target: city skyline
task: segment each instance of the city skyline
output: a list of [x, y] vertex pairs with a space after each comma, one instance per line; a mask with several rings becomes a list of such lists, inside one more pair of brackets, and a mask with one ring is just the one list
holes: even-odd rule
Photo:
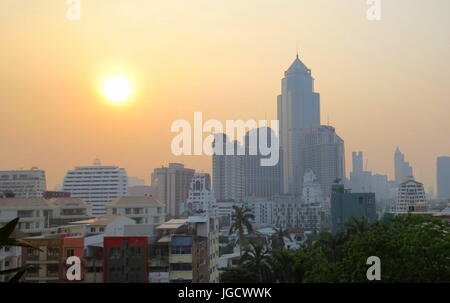
[[[449, 110], [450, 89], [446, 84], [450, 71], [448, 56], [450, 39], [445, 33], [449, 23], [442, 12], [450, 6], [444, 1], [423, 4], [418, 1], [400, 1], [383, 4], [383, 22], [369, 22], [365, 19], [366, 1], [343, 3], [288, 1], [286, 6], [274, 8], [267, 2], [239, 4], [239, 11], [246, 12], [236, 16], [233, 4], [200, 2], [189, 7], [180, 3], [164, 4], [157, 1], [152, 5], [142, 1], [117, 1], [116, 6], [100, 0], [94, 4], [84, 3], [81, 21], [71, 22], [64, 19], [65, 2], [44, 5], [5, 1], [6, 9], [0, 12], [0, 42], [8, 47], [0, 49], [0, 104], [7, 115], [0, 121], [2, 142], [0, 170], [36, 167], [45, 170], [49, 189], [62, 182], [65, 172], [76, 166], [89, 165], [97, 155], [105, 165], [115, 165], [126, 168], [129, 175], [149, 179], [153, 169], [172, 162], [180, 162], [197, 171], [212, 172], [209, 156], [174, 157], [170, 151], [170, 124], [177, 119], [191, 120], [193, 111], [203, 111], [206, 119], [276, 119], [276, 98], [280, 90], [280, 79], [295, 56], [297, 43], [301, 60], [313, 70], [316, 91], [321, 93], [321, 124], [333, 126], [346, 143], [346, 175], [351, 171], [351, 151], [363, 151], [368, 162], [368, 170], [394, 177], [393, 153], [398, 145], [413, 167], [416, 180], [436, 188], [436, 157], [450, 154], [450, 143], [444, 140], [449, 125], [445, 115]], [[122, 107], [111, 107], [97, 92], [97, 80], [113, 70], [125, 71], [133, 81], [136, 91], [130, 103]], [[252, 9], [256, 4], [262, 9], [255, 15]], [[204, 5], [209, 8], [209, 14], [199, 12]], [[161, 14], [176, 7], [174, 14]], [[149, 21], [143, 18], [149, 14], [154, 18]], [[287, 17], [297, 18], [292, 24]], [[273, 22], [266, 21], [273, 14]], [[408, 7], [408, 14], [401, 14]], [[429, 13], [421, 11], [425, 6]]]

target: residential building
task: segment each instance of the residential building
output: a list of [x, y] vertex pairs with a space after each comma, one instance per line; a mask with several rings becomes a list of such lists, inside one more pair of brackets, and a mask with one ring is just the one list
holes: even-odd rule
[[[0, 249], [0, 272], [3, 271], [14, 269], [18, 268], [22, 266], [21, 255], [22, 257], [22, 247], [16, 246], [5, 246]], [[16, 229], [10, 236], [10, 238], [15, 239], [22, 239], [26, 237], [26, 234]], [[0, 282], [6, 282], [15, 275], [15, 271], [14, 273], [0, 275]]]
[[165, 216], [164, 205], [153, 197], [152, 196], [138, 197], [130, 197], [120, 197], [107, 204], [107, 215], [111, 216], [112, 215], [124, 216], [132, 219], [138, 224], [142, 224], [149, 225], [153, 232], [155, 227], [161, 224], [165, 221]]
[[114, 236], [106, 236], [103, 240], [104, 249], [103, 258], [103, 283], [148, 283], [148, 237]]
[[419, 212], [423, 212], [427, 210], [426, 204], [426, 200], [424, 188], [422, 183], [415, 181], [412, 175], [408, 180], [401, 183], [398, 188], [398, 193], [397, 198], [392, 206], [392, 212], [398, 214], [402, 213]]
[[0, 192], [10, 192], [14, 193], [14, 197], [19, 198], [38, 198], [42, 197], [44, 192], [46, 189], [46, 180], [45, 171], [35, 168], [30, 169], [32, 170], [22, 170], [0, 171]]
[[50, 232], [54, 227], [76, 220], [82, 220], [90, 218], [90, 207], [87, 203], [80, 199], [74, 198], [61, 198], [48, 200], [43, 198], [4, 198], [0, 200], [0, 225], [4, 224], [18, 217], [20, 218], [18, 225], [18, 229], [29, 235], [39, 235]]
[[244, 139], [245, 141], [245, 154], [243, 157], [244, 192], [246, 196], [251, 196], [264, 198], [268, 198], [281, 193], [281, 171], [282, 165], [279, 157], [278, 163], [272, 166], [266, 166], [262, 165], [262, 160], [269, 157], [262, 154], [260, 147], [262, 138], [266, 138], [267, 142], [264, 143], [264, 146], [278, 145], [278, 137], [272, 129], [268, 127], [261, 127], [248, 131]]
[[124, 235], [125, 226], [130, 225], [134, 225], [136, 224], [134, 220], [127, 217], [115, 215], [105, 216], [93, 218], [85, 220], [71, 222], [70, 224], [62, 226], [57, 227], [55, 233], [58, 234], [63, 234], [71, 236], [86, 236], [102, 234], [109, 236], [119, 236]]
[[218, 282], [218, 259], [219, 255], [218, 236], [218, 221], [206, 216], [194, 216], [187, 219], [173, 219], [157, 227], [160, 233], [150, 244], [149, 283], [165, 282], [178, 283], [201, 283]]
[[186, 205], [188, 196], [189, 189], [195, 170], [191, 169], [185, 168], [183, 164], [177, 163], [169, 163], [168, 167], [155, 168], [153, 176], [157, 194], [156, 199], [165, 205], [165, 210], [167, 214], [173, 217], [177, 217], [181, 214], [180, 209]]
[[245, 150], [243, 146], [237, 141], [230, 142], [225, 134], [216, 134], [213, 144], [212, 166], [213, 182], [213, 189], [217, 201], [231, 200], [240, 201], [245, 195], [244, 167], [243, 164]]
[[205, 214], [211, 216], [215, 216], [217, 209], [216, 201], [214, 193], [211, 189], [211, 179], [209, 174], [205, 173], [195, 173], [190, 186], [188, 198], [187, 203], [188, 207], [188, 211], [190, 215], [201, 214]]
[[84, 200], [92, 205], [92, 215], [97, 216], [106, 215], [106, 204], [118, 197], [123, 197], [128, 195], [128, 179], [125, 169], [114, 166], [102, 166], [98, 161], [92, 166], [79, 166], [72, 170], [68, 171], [64, 178], [63, 185], [63, 191], [70, 192], [71, 197], [80, 198]]

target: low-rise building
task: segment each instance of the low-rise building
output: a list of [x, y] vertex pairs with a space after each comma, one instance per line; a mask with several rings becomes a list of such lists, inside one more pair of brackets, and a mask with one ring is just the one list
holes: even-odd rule
[[117, 198], [111, 202], [107, 204], [106, 208], [108, 215], [120, 216], [124, 216], [132, 219], [138, 224], [143, 224], [152, 226], [153, 229], [165, 221], [165, 216], [164, 205], [157, 200], [153, 196], [133, 197], [123, 197]]

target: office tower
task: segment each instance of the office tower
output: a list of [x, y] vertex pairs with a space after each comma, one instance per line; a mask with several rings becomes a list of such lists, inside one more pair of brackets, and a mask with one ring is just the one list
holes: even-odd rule
[[128, 180], [126, 170], [115, 166], [102, 166], [98, 161], [92, 166], [79, 166], [72, 170], [69, 170], [66, 174], [63, 181], [63, 191], [70, 192], [71, 197], [80, 198], [84, 200], [92, 205], [92, 216], [98, 216], [105, 215], [106, 211], [105, 204], [118, 197], [128, 196]]
[[270, 199], [261, 198], [253, 197], [246, 197], [244, 200], [244, 206], [251, 210], [254, 217], [251, 222], [254, 227], [263, 227], [268, 226], [274, 224], [274, 202]]
[[344, 185], [336, 183], [332, 185], [331, 204], [331, 218], [332, 232], [334, 233], [338, 232], [344, 228], [347, 222], [350, 217], [355, 217], [357, 218], [366, 217], [369, 223], [374, 223], [377, 219], [376, 211], [375, 194], [373, 193], [351, 193], [351, 190], [344, 189]]
[[415, 181], [413, 177], [410, 177], [408, 180], [403, 182], [399, 185], [398, 190], [397, 198], [392, 206], [392, 211], [395, 213], [402, 213], [417, 212], [426, 211], [426, 204], [425, 193], [424, 188], [422, 183]]
[[352, 191], [359, 192], [372, 192], [371, 186], [372, 180], [372, 173], [368, 171], [364, 171], [363, 167], [363, 163], [364, 159], [363, 156], [363, 152], [352, 152], [352, 172], [350, 173], [350, 177], [349, 184]]
[[299, 149], [300, 131], [304, 128], [320, 125], [320, 97], [318, 93], [314, 92], [314, 80], [311, 75], [311, 70], [302, 63], [297, 54], [297, 57], [285, 73], [285, 77], [282, 80], [282, 93], [278, 97], [277, 101], [280, 136], [280, 147], [282, 151], [283, 166], [282, 171], [283, 176], [282, 180], [283, 190], [284, 193], [300, 193], [303, 175], [300, 168], [301, 162], [299, 155]]
[[437, 157], [437, 190], [438, 198], [441, 199], [450, 199], [450, 157], [448, 156]]
[[413, 176], [413, 170], [409, 162], [407, 162], [406, 163], [404, 154], [400, 152], [399, 148], [397, 146], [397, 148], [394, 155], [395, 177], [395, 181], [399, 184], [404, 182]]
[[[329, 196], [331, 192], [331, 186], [336, 179], [344, 180], [345, 175], [344, 141], [337, 135], [334, 128], [330, 126], [320, 126], [316, 127], [305, 128], [300, 132], [299, 151], [300, 167], [300, 171], [302, 175], [309, 170], [313, 171], [318, 181], [321, 185], [325, 197]], [[303, 179], [299, 182], [303, 187]]]
[[0, 193], [13, 193], [16, 198], [38, 198], [42, 197], [44, 192], [46, 189], [46, 178], [44, 170], [40, 170], [36, 168], [32, 168], [31, 170], [22, 170], [0, 171]]
[[240, 201], [245, 195], [244, 170], [243, 163], [244, 155], [239, 155], [237, 150], [243, 148], [237, 141], [230, 142], [225, 134], [216, 134], [213, 146], [212, 164], [213, 182], [213, 189], [217, 201], [222, 201], [231, 200]]
[[268, 141], [264, 143], [264, 146], [270, 146], [272, 137], [274, 136], [274, 141], [278, 140], [278, 139], [274, 131], [268, 127], [261, 127], [248, 131], [245, 137], [245, 154], [243, 157], [243, 167], [245, 194], [247, 196], [263, 197], [267, 198], [277, 194], [281, 193], [281, 163], [280, 158], [276, 165], [270, 166], [265, 166], [261, 165], [261, 160], [270, 156], [263, 156], [259, 148], [261, 139], [264, 135]]
[[213, 191], [211, 189], [211, 179], [209, 174], [205, 173], [195, 173], [190, 186], [188, 198], [187, 202], [189, 214], [194, 215], [200, 215], [215, 216], [217, 208], [216, 201]]
[[157, 195], [157, 200], [165, 204], [166, 214], [175, 217], [179, 216], [186, 205], [190, 185], [195, 172], [196, 171], [193, 169], [184, 168], [184, 164], [176, 163], [169, 163], [168, 167], [163, 166], [154, 170], [154, 179]]

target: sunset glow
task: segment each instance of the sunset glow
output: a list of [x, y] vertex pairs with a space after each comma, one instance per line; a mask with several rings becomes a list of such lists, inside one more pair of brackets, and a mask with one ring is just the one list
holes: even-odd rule
[[105, 96], [110, 102], [115, 103], [123, 103], [128, 100], [131, 93], [131, 86], [129, 81], [125, 78], [118, 76], [107, 79], [103, 85], [103, 92]]

